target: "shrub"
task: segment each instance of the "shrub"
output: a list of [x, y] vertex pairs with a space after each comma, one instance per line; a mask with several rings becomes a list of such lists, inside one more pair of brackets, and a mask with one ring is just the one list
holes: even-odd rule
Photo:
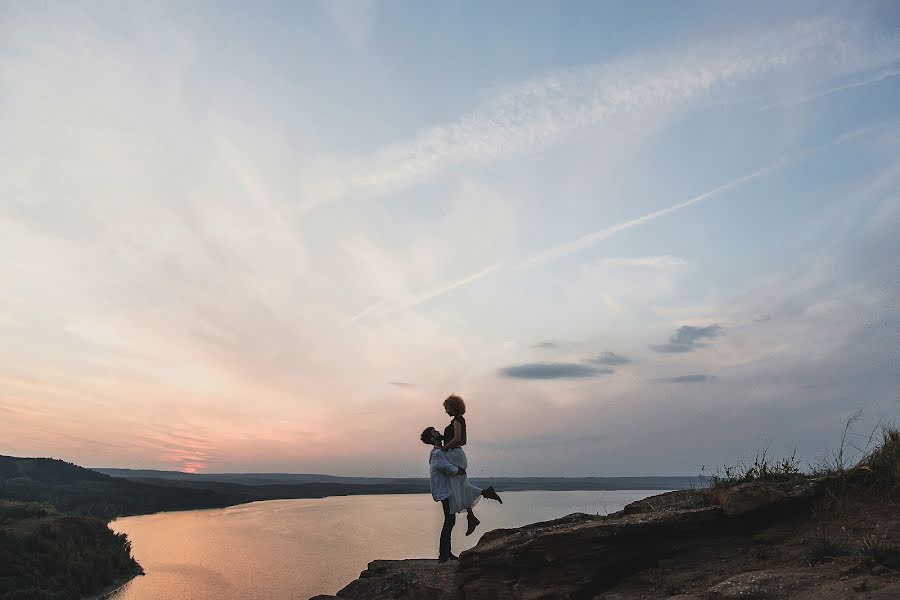
[[810, 541], [805, 553], [807, 562], [812, 565], [818, 564], [835, 557], [846, 555], [850, 553], [849, 545], [843, 540], [827, 534], [823, 531], [819, 531]]
[[900, 567], [900, 545], [893, 543], [884, 535], [879, 536], [877, 532], [863, 537], [860, 552], [864, 562], [870, 566], [881, 565], [896, 569]]

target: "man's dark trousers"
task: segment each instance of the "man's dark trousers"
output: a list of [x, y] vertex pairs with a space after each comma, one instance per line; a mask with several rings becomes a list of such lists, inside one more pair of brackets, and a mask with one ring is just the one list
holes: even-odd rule
[[441, 500], [444, 516], [444, 521], [440, 537], [439, 554], [439, 558], [444, 559], [448, 559], [451, 554], [451, 533], [456, 521], [456, 515], [450, 512], [449, 502], [449, 498]]

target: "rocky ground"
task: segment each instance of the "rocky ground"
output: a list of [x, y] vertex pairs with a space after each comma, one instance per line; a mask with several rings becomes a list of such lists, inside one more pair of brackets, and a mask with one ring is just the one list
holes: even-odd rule
[[462, 554], [460, 561], [441, 565], [433, 560], [377, 561], [335, 596], [320, 596], [316, 599], [375, 600], [387, 599], [492, 600], [587, 599], [591, 600], [672, 599], [682, 600], [783, 599], [900, 599], [900, 503], [895, 490], [867, 486], [865, 468], [842, 476], [806, 477], [779, 483], [755, 481], [715, 489], [671, 492], [634, 503], [610, 516], [575, 514], [552, 521], [487, 533], [474, 548]]

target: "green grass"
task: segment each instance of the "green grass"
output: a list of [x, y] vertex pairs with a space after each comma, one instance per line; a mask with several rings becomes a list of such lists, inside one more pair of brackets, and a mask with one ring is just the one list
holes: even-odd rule
[[711, 487], [715, 489], [727, 488], [743, 483], [754, 481], [773, 483], [782, 483], [796, 481], [808, 476], [802, 469], [800, 461], [795, 454], [789, 457], [778, 459], [773, 459], [768, 456], [768, 449], [757, 453], [752, 463], [748, 464], [724, 465], [709, 477]]

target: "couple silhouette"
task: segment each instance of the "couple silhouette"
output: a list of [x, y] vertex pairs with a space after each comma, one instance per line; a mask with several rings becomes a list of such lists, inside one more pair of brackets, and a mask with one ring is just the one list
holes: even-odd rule
[[464, 399], [456, 395], [451, 395], [443, 402], [444, 410], [453, 418], [442, 434], [433, 427], [426, 428], [422, 433], [420, 439], [424, 443], [432, 446], [429, 457], [431, 491], [434, 500], [442, 505], [444, 520], [440, 536], [438, 561], [442, 563], [459, 558], [451, 553], [451, 534], [456, 521], [456, 514], [465, 511], [467, 515], [467, 528], [466, 535], [470, 535], [480, 523], [474, 513], [473, 508], [482, 497], [503, 502], [492, 486], [482, 489], [469, 483], [467, 472], [468, 464], [466, 454], [462, 448], [467, 442]]

